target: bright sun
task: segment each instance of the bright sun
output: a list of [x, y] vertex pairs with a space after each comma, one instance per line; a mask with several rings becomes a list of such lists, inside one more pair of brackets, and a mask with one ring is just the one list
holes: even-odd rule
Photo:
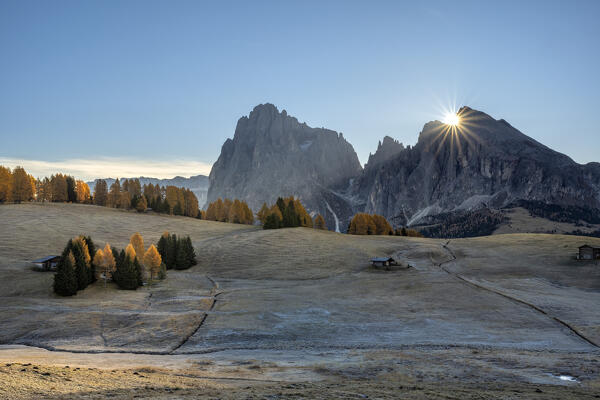
[[460, 121], [460, 117], [455, 113], [449, 112], [444, 117], [444, 118], [443, 122], [448, 125], [456, 126], [458, 125]]

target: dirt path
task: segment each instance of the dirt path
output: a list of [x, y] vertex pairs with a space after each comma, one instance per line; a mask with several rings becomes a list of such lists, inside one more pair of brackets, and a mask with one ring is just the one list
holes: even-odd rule
[[568, 323], [548, 313], [548, 312], [533, 304], [507, 294], [496, 289], [485, 286], [471, 280], [459, 274], [453, 272], [444, 266], [444, 264], [455, 262], [457, 258], [454, 252], [449, 247], [450, 241], [449, 239], [446, 243], [441, 245], [444, 250], [450, 255], [451, 259], [438, 263], [433, 263], [436, 265], [443, 271], [461, 281], [475, 288], [496, 294], [519, 304], [525, 305], [529, 308], [550, 318], [566, 328], [581, 339], [591, 345], [600, 349], [600, 345], [585, 336], [574, 327]]
[[219, 284], [213, 279], [206, 275], [206, 277], [213, 285], [212, 289], [211, 289], [210, 293], [212, 297], [212, 301], [211, 305], [207, 311], [205, 312], [203, 317], [195, 329], [178, 344], [174, 348], [167, 353], [172, 354], [188, 342], [198, 331], [202, 327], [208, 316], [208, 313], [213, 310], [217, 301], [217, 297], [223, 292], [218, 292], [219, 288]]

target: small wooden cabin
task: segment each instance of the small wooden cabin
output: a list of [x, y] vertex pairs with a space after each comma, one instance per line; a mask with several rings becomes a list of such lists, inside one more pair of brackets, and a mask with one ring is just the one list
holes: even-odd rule
[[371, 259], [371, 260], [373, 267], [388, 267], [392, 266], [397, 265], [397, 263], [393, 258], [389, 257], [378, 257]]
[[52, 255], [50, 256], [49, 256], [32, 261], [32, 263], [37, 265], [43, 268], [48, 271], [49, 271], [55, 268], [58, 263], [60, 259], [60, 256]]
[[581, 260], [595, 260], [600, 259], [600, 248], [596, 247], [593, 247], [586, 244], [587, 245], [580, 246], [579, 249], [578, 259]]

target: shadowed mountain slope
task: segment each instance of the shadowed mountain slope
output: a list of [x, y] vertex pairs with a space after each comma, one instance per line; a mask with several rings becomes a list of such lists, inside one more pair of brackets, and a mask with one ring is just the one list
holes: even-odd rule
[[353, 147], [344, 138], [342, 134], [322, 128], [312, 128], [288, 115], [284, 109], [281, 113], [273, 104], [265, 104], [255, 107], [248, 117], [239, 118], [233, 139], [228, 139], [222, 147], [221, 153], [209, 176], [210, 186], [208, 193], [208, 202], [221, 198], [243, 198], [256, 212], [264, 202], [274, 203], [278, 196], [296, 195], [310, 211], [317, 212], [325, 215], [329, 227], [334, 227], [336, 219], [341, 218], [347, 219], [352, 213], [352, 209], [336, 196], [334, 190], [346, 188], [352, 178], [358, 177], [362, 169]]

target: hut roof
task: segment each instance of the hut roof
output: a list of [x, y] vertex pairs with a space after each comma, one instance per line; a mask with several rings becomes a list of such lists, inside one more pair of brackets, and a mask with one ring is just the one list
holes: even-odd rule
[[372, 262], [380, 262], [393, 261], [395, 260], [391, 257], [376, 257], [371, 259]]
[[578, 249], [587, 248], [597, 249], [597, 247], [594, 247], [586, 244], [578, 247], [580, 248]]
[[60, 256], [55, 255], [51, 255], [35, 260], [33, 260], [32, 263], [42, 263], [53, 260], [53, 259], [60, 258]]

